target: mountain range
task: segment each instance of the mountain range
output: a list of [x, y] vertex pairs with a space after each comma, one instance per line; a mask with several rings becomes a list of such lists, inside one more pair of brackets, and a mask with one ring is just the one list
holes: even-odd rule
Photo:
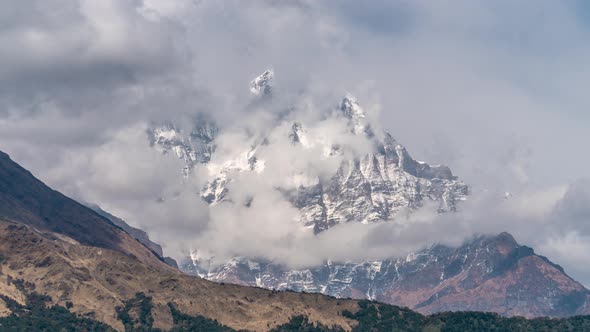
[[[387, 132], [375, 130], [356, 99], [349, 93], [332, 109], [327, 112], [326, 116], [343, 125], [354, 139], [366, 141], [370, 145], [369, 152], [357, 154], [354, 158], [348, 158], [351, 149], [343, 142], [324, 138], [321, 133], [308, 129], [308, 124], [298, 121], [297, 117], [280, 119], [275, 125], [280, 127], [285, 125], [291, 129], [285, 134], [293, 147], [307, 150], [318, 149], [322, 151], [321, 159], [340, 158], [341, 162], [335, 173], [326, 179], [304, 169], [298, 170], [293, 174], [284, 174], [291, 179], [292, 186], [276, 188], [300, 211], [299, 220], [303, 226], [313, 228], [315, 234], [341, 223], [352, 221], [367, 223], [386, 221], [392, 219], [399, 213], [418, 209], [428, 202], [436, 202], [438, 212], [456, 211], [459, 202], [469, 196], [469, 187], [458, 179], [447, 166], [429, 164], [412, 158], [408, 151]], [[172, 123], [165, 123], [148, 129], [148, 142], [164, 154], [173, 153], [186, 163], [181, 173], [187, 177], [193, 168], [201, 164], [207, 168], [209, 176], [208, 182], [200, 191], [201, 198], [209, 204], [218, 204], [226, 200], [229, 191], [228, 186], [236, 172], [255, 172], [264, 174], [265, 162], [257, 153], [273, 143], [268, 137], [254, 133], [252, 144], [245, 150], [237, 150], [235, 155], [225, 158], [214, 158], [216, 147], [215, 139], [220, 130], [211, 119], [201, 114], [195, 119], [190, 132], [182, 131], [179, 126]], [[271, 98], [273, 71], [267, 71], [250, 83], [255, 98]]]
[[270, 262], [237, 257], [220, 267], [208, 269], [200, 262], [187, 262], [182, 266], [183, 270], [213, 281], [260, 287], [271, 289], [317, 292], [341, 298], [366, 299], [408, 307], [424, 314], [451, 311], [474, 311], [495, 312], [507, 316], [538, 317], [542, 316], [563, 317], [590, 313], [590, 293], [585, 287], [568, 276], [563, 268], [536, 254], [532, 248], [519, 245], [509, 233], [502, 233], [495, 236], [479, 236], [456, 248], [439, 245], [411, 254], [406, 257], [379, 261], [351, 262], [337, 263], [329, 261], [318, 267], [300, 270], [292, 270]]
[[[579, 326], [590, 323], [583, 315], [590, 315], [590, 291], [567, 275], [563, 268], [517, 242], [509, 233], [475, 236], [456, 248], [437, 244], [405, 256], [367, 261], [327, 261], [315, 267], [295, 269], [262, 257], [237, 256], [220, 264], [196, 251], [178, 264], [142, 231], [93, 204], [81, 204], [48, 187], [0, 151], [0, 324], [25, 325], [35, 321], [58, 326], [67, 321], [78, 329], [142, 331], [149, 330], [230, 330], [234, 329], [287, 331], [306, 327], [321, 330], [374, 330], [387, 317], [388, 324], [403, 324], [405, 331], [439, 330], [457, 324], [495, 324], [505, 326]], [[415, 160], [389, 133], [376, 130], [355, 98], [347, 94], [327, 115], [346, 129], [347, 135], [369, 142], [371, 148], [363, 153], [354, 152], [349, 145], [323, 139], [312, 126], [285, 116], [278, 125], [288, 128], [283, 138], [293, 148], [321, 151], [321, 158], [338, 160], [339, 165], [331, 176], [321, 176], [301, 170], [285, 174], [291, 187], [272, 187], [299, 211], [297, 219], [302, 230], [318, 235], [344, 223], [357, 222], [364, 224], [384, 222], [434, 206], [435, 213], [455, 213], [470, 196], [470, 189], [445, 166], [434, 166]], [[247, 209], [257, 197], [252, 195], [246, 202], [234, 201], [230, 190], [237, 174], [251, 172], [264, 176], [266, 161], [260, 152], [273, 143], [271, 139], [259, 137], [246, 149], [228, 159], [218, 159], [216, 139], [222, 132], [209, 117], [198, 115], [192, 130], [187, 134], [170, 121], [148, 130], [149, 144], [164, 154], [172, 153], [186, 163], [178, 176], [191, 177], [196, 167], [206, 167], [210, 178], [195, 197], [212, 206], [227, 207], [242, 203]], [[254, 98], [271, 98], [274, 90], [270, 86], [275, 73], [268, 71], [250, 83]], [[572, 320], [540, 320], [504, 319], [503, 317], [577, 317]], [[477, 313], [446, 314], [463, 311], [497, 313], [482, 316]]]
[[[401, 257], [394, 257], [377, 261], [325, 261], [321, 266], [295, 270], [264, 258], [238, 256], [222, 264], [216, 263], [199, 248], [179, 265], [183, 271], [214, 281], [281, 290], [317, 292], [341, 298], [369, 299], [408, 307], [426, 314], [448, 311], [476, 310], [494, 312], [509, 316], [568, 316], [588, 313], [588, 290], [567, 275], [561, 267], [534, 253], [533, 249], [519, 244], [509, 233], [476, 237], [455, 248], [438, 245]], [[303, 169], [287, 176], [296, 184], [288, 188], [275, 187], [299, 212], [298, 219], [303, 229], [312, 229], [314, 233], [327, 232], [336, 225], [349, 222], [374, 223], [395, 220], [400, 214], [405, 215], [434, 205], [437, 213], [452, 213], [461, 208], [461, 202], [469, 198], [470, 190], [448, 167], [418, 161], [387, 132], [377, 130], [355, 98], [348, 94], [325, 115], [341, 123], [351, 136], [367, 140], [371, 147], [368, 152], [355, 154], [343, 143], [325, 140], [296, 117], [280, 117], [275, 126], [291, 128], [285, 133], [292, 148], [323, 150], [321, 158], [340, 158], [340, 165], [330, 177], [319, 177]], [[188, 134], [169, 122], [148, 131], [149, 143], [164, 154], [171, 152], [185, 161], [184, 176], [188, 178], [195, 167], [204, 167], [209, 170], [209, 181], [200, 191], [200, 198], [212, 206], [237, 203], [231, 200], [229, 185], [238, 173], [251, 172], [264, 176], [266, 162], [258, 153], [275, 142], [263, 136], [246, 151], [239, 151], [229, 160], [216, 158], [216, 137], [222, 132], [209, 117], [199, 116]], [[249, 84], [255, 101], [272, 97], [274, 72], [266, 71]]]

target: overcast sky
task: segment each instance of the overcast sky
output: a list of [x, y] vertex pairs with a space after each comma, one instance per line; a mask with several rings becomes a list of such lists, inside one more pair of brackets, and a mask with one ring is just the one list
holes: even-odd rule
[[[248, 81], [270, 67], [275, 71], [277, 92], [313, 96], [313, 102], [330, 104], [349, 91], [419, 160], [449, 165], [455, 174], [473, 187], [474, 197], [461, 214], [437, 219], [438, 230], [416, 235], [425, 229], [417, 226], [407, 230], [413, 243], [398, 243], [405, 250], [446, 239], [436, 238], [445, 233], [455, 241], [476, 232], [510, 231], [520, 241], [565, 267], [575, 278], [590, 286], [590, 269], [585, 267], [590, 257], [590, 191], [588, 177], [590, 130], [590, 98], [587, 91], [590, 80], [590, 8], [585, 1], [356, 1], [352, 0], [332, 1], [79, 0], [21, 0], [2, 3], [0, 22], [0, 148], [48, 184], [76, 199], [95, 202], [134, 225], [145, 229], [174, 255], [204, 234], [214, 239], [218, 229], [231, 228], [237, 216], [258, 219], [255, 210], [229, 214], [213, 214], [191, 193], [202, 181], [197, 175], [189, 187], [179, 176], [180, 160], [163, 157], [149, 147], [144, 131], [151, 122], [169, 120], [183, 124], [197, 112], [208, 112], [222, 127], [246, 121], [264, 128], [265, 120], [247, 109]], [[375, 252], [398, 253], [375, 240], [375, 245], [365, 247], [372, 233], [385, 233], [384, 229], [357, 230], [354, 225], [321, 239], [301, 239], [309, 250], [305, 255], [342, 253], [335, 240], [343, 234], [363, 234], [354, 248], [375, 257]], [[255, 240], [242, 243], [253, 254], [266, 248], [251, 248], [253, 242], [268, 243], [292, 236], [293, 226], [276, 223], [294, 212], [288, 205], [245, 229], [254, 230], [274, 224], [278, 231], [257, 239], [257, 233], [242, 232]], [[511, 191], [515, 200], [499, 208], [486, 193]], [[261, 209], [273, 209], [285, 202], [269, 193]], [[179, 197], [162, 205], [155, 201], [161, 196]], [[293, 254], [290, 248], [276, 247], [285, 257]], [[402, 238], [397, 230], [389, 230], [396, 239]]]

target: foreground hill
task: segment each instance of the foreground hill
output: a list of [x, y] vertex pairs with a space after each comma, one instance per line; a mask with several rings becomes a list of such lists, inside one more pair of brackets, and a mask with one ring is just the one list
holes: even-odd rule
[[136, 240], [122, 229], [114, 225], [111, 221], [77, 202], [50, 188], [36, 178], [28, 171], [10, 159], [8, 155], [0, 151], [0, 218], [19, 222], [43, 231], [49, 231], [67, 236], [80, 244], [114, 250], [131, 256], [154, 267], [164, 270], [173, 269], [164, 263], [162, 258]]
[[170, 269], [160, 269], [142, 262], [133, 257], [113, 250], [82, 245], [73, 239], [59, 234], [35, 231], [32, 227], [17, 223], [2, 221], [0, 225], [0, 254], [3, 258], [0, 280], [0, 293], [21, 304], [25, 304], [27, 295], [32, 292], [50, 296], [49, 303], [70, 307], [72, 312], [107, 324], [119, 330], [123, 330], [123, 325], [115, 308], [124, 306], [126, 300], [134, 298], [137, 292], [143, 292], [152, 298], [153, 306], [152, 311], [154, 328], [170, 329], [173, 325], [172, 315], [168, 303], [172, 303], [181, 312], [194, 316], [198, 315], [217, 320], [223, 324], [236, 329], [263, 330], [288, 322], [292, 316], [303, 315], [328, 326], [335, 325], [350, 328], [350, 320], [338, 314], [343, 310], [356, 310], [356, 301], [338, 300], [321, 295], [271, 291], [234, 285], [224, 285], [185, 275], [179, 271]]

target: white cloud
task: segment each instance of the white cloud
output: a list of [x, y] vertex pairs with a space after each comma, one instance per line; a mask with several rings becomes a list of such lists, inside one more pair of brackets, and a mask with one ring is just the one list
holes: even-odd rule
[[571, 231], [563, 235], [553, 235], [544, 243], [539, 246], [538, 250], [546, 255], [555, 262], [566, 268], [566, 273], [587, 284], [587, 280], [590, 280], [590, 274], [587, 268], [588, 256], [588, 252], [590, 252], [590, 237], [582, 235], [575, 231]]

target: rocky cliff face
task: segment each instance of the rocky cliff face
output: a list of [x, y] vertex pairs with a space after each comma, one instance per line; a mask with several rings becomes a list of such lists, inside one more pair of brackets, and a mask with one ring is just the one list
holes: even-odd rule
[[134, 238], [149, 249], [154, 253], [166, 263], [171, 266], [178, 268], [178, 264], [173, 258], [164, 256], [162, 248], [160, 245], [150, 240], [148, 234], [144, 231], [140, 229], [133, 227], [128, 224], [123, 220], [111, 214], [104, 210], [100, 206], [93, 204], [86, 205], [95, 212], [111, 221], [113, 224], [122, 229], [128, 234]]
[[150, 145], [154, 147], [164, 154], [173, 153], [179, 158], [183, 160], [186, 164], [182, 171], [183, 176], [187, 177], [195, 164], [209, 162], [212, 154], [215, 150], [214, 139], [217, 134], [218, 129], [210, 119], [200, 114], [195, 120], [191, 131], [187, 133], [178, 127], [171, 123], [164, 123], [149, 129], [147, 133]]
[[309, 292], [318, 292], [341, 298], [364, 298], [409, 307], [423, 313], [450, 311], [479, 311], [494, 312], [510, 316], [566, 316], [589, 313], [588, 301], [590, 292], [577, 282], [568, 277], [561, 267], [538, 255], [529, 247], [519, 245], [510, 234], [503, 233], [496, 236], [479, 237], [457, 248], [435, 245], [428, 249], [400, 258], [380, 261], [348, 262], [343, 263], [329, 262], [315, 268], [300, 270], [290, 270], [271, 263], [239, 257], [220, 267], [208, 268], [205, 262], [196, 260], [185, 262], [184, 269], [210, 280], [281, 290], [286, 289]]
[[[395, 218], [396, 214], [404, 209], [410, 211], [420, 208], [427, 201], [437, 202], [439, 212], [456, 211], [458, 202], [466, 199], [469, 193], [468, 187], [454, 176], [447, 166], [433, 166], [414, 160], [403, 146], [398, 143], [389, 133], [384, 133], [382, 140], [371, 132], [369, 125], [362, 125], [357, 116], [361, 114], [358, 105], [347, 96], [343, 102], [342, 110], [344, 115], [350, 115], [351, 130], [369, 136], [375, 147], [376, 152], [367, 154], [362, 157], [344, 161], [336, 173], [326, 182], [319, 181], [312, 185], [301, 185], [296, 190], [285, 191], [290, 200], [301, 212], [301, 220], [304, 226], [313, 226], [316, 233], [343, 222], [358, 221], [365, 223], [385, 221]], [[295, 128], [296, 145], [305, 135], [300, 125]], [[345, 105], [354, 105], [357, 110]]]

